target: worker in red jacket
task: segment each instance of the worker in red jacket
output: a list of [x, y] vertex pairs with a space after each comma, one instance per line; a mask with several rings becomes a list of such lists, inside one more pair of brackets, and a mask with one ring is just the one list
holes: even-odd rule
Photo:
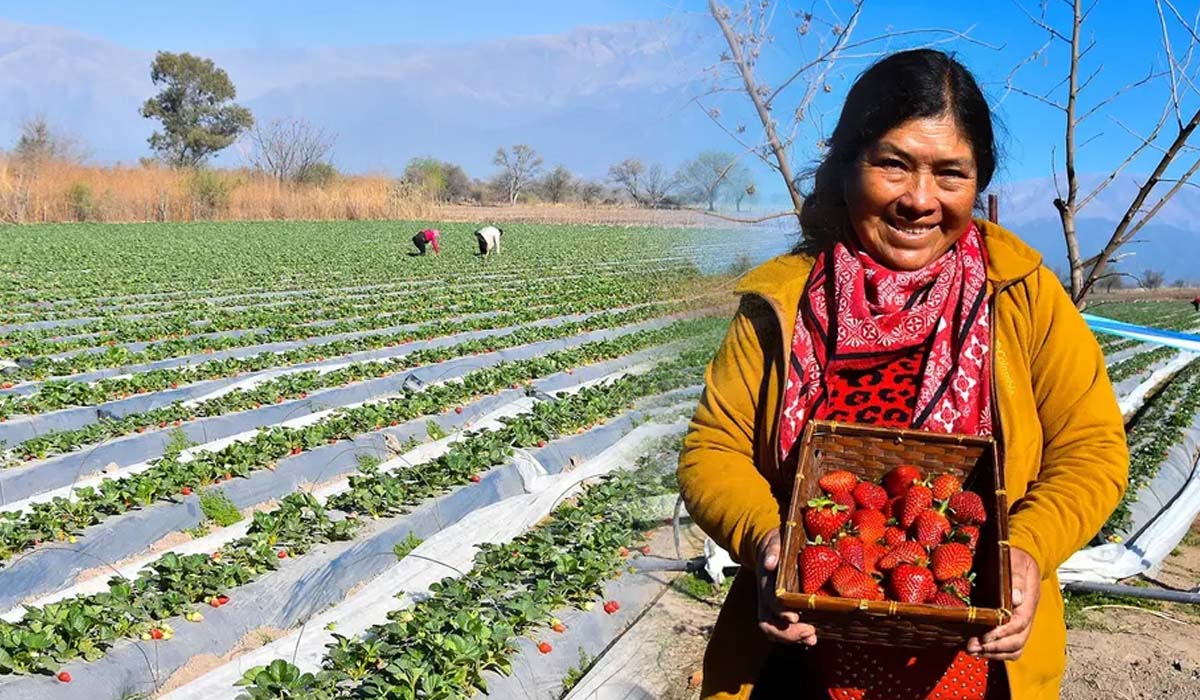
[[426, 229], [415, 234], [412, 240], [422, 256], [426, 254], [426, 246], [428, 245], [432, 247], [434, 254], [440, 254], [440, 250], [438, 240], [441, 232], [437, 229]]

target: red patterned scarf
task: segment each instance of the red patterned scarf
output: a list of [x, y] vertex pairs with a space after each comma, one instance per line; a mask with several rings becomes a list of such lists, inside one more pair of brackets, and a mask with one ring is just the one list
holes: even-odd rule
[[837, 243], [831, 252], [818, 255], [797, 315], [784, 399], [784, 410], [780, 428], [781, 458], [787, 457], [824, 392], [823, 374], [844, 362], [851, 366], [876, 364], [899, 352], [930, 342], [914, 413], [913, 427], [936, 432], [990, 435], [990, 336], [986, 281], [986, 255], [981, 235], [973, 223], [952, 249], [932, 263], [917, 271], [893, 271], [878, 264], [865, 252]]

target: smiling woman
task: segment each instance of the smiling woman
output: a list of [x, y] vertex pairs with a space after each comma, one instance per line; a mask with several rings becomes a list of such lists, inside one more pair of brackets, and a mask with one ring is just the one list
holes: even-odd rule
[[[958, 61], [936, 50], [915, 50], [889, 55], [866, 71], [852, 87], [802, 212], [803, 240], [794, 251], [747, 273], [738, 288], [743, 301], [707, 377], [706, 388], [684, 445], [677, 476], [689, 511], [704, 529], [743, 565], [718, 620], [705, 660], [703, 698], [806, 698], [915, 700], [1056, 699], [1066, 659], [1062, 604], [1054, 570], [1097, 532], [1125, 490], [1129, 464], [1123, 425], [1099, 347], [1065, 292], [1037, 253], [1007, 230], [971, 217], [979, 193], [989, 185], [996, 166], [990, 110], [972, 75]], [[776, 598], [781, 519], [796, 475], [800, 436], [811, 419], [980, 436], [995, 436], [1007, 479], [996, 491], [1007, 494], [1013, 609], [1010, 621], [957, 647], [912, 649], [835, 641]], [[862, 588], [841, 584], [874, 576], [907, 603], [896, 575], [879, 572], [891, 547], [928, 547], [911, 561], [930, 582], [935, 576], [921, 567], [957, 545], [949, 524], [930, 538], [897, 527], [898, 537], [867, 536], [847, 514], [833, 530], [828, 555], [837, 559], [809, 594], [866, 599]], [[914, 496], [909, 522], [944, 518], [952, 498], [931, 496], [926, 502]], [[955, 606], [953, 579], [923, 590], [918, 604]], [[833, 502], [809, 501], [812, 510], [872, 509], [849, 495], [828, 491]], [[883, 598], [883, 588], [870, 580], [872, 595]], [[863, 614], [855, 623], [868, 627], [874, 620]], [[890, 502], [875, 515], [887, 522]]]

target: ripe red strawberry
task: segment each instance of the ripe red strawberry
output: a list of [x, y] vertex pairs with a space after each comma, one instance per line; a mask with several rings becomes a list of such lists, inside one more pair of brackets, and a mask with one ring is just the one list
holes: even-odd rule
[[944, 591], [937, 591], [928, 602], [931, 605], [942, 607], [956, 607], [960, 608], [967, 607], [968, 603], [954, 594]]
[[610, 600], [604, 603], [603, 608], [604, 612], [611, 615], [616, 613], [621, 608], [618, 602], [614, 600]]
[[974, 574], [971, 574], [965, 577], [957, 578], [948, 581], [943, 584], [943, 590], [951, 593], [965, 600], [969, 601], [973, 586]]
[[864, 543], [873, 543], [879, 541], [883, 536], [887, 528], [885, 516], [879, 510], [869, 510], [864, 508], [856, 511], [851, 515], [850, 522]]
[[463, 409], [464, 410], [462, 406], [457, 406], [455, 409], [456, 414], [460, 414], [463, 413]]
[[156, 640], [162, 640], [164, 636], [162, 630], [157, 628], [150, 629], [150, 635], [151, 639]]
[[918, 516], [913, 526], [913, 533], [916, 541], [929, 547], [941, 544], [943, 540], [951, 532], [951, 526], [945, 515], [935, 509], [927, 509]]
[[283, 559], [287, 558], [288, 554], [289, 553], [285, 550], [280, 550], [277, 555], [279, 559]]
[[878, 560], [887, 552], [887, 548], [880, 544], [872, 542], [864, 543], [864, 562], [863, 571], [868, 574], [874, 577], [881, 577], [881, 573], [878, 568]]
[[66, 683], [70, 683], [72, 680], [71, 674], [66, 671], [62, 671], [57, 674], [57, 679], [61, 682]]
[[804, 525], [809, 537], [813, 539], [820, 537], [823, 541], [831, 542], [835, 540], [837, 534], [849, 519], [849, 515], [844, 506], [835, 503], [827, 498], [820, 498], [809, 501], [808, 506], [803, 515]]
[[890, 583], [892, 592], [896, 601], [907, 603], [924, 603], [930, 600], [937, 592], [933, 574], [926, 567], [909, 564], [899, 564], [892, 573]]
[[183, 496], [188, 496], [192, 494], [192, 490], [191, 487], [183, 486], [180, 491]]
[[543, 448], [547, 445], [547, 441], [545, 440], [540, 440], [536, 443], [539, 448]]
[[853, 494], [855, 500], [860, 508], [879, 510], [888, 502], [888, 496], [886, 490], [877, 484], [866, 482], [861, 482], [854, 487]]
[[955, 494], [961, 492], [962, 489], [960, 480], [952, 474], [941, 474], [934, 478], [930, 485], [932, 490], [934, 499], [940, 501], [945, 501]]
[[847, 564], [842, 564], [834, 573], [830, 580], [831, 586], [840, 597], [873, 600], [884, 600], [883, 590], [875, 580], [863, 572]]
[[852, 493], [858, 484], [858, 478], [851, 472], [844, 470], [836, 470], [827, 473], [818, 479], [818, 483], [819, 487], [829, 494], [848, 493]]
[[889, 520], [898, 517], [899, 504], [903, 497], [898, 495], [897, 497], [889, 498], [880, 510]]
[[477, 474], [473, 474], [469, 477], [469, 481], [472, 483], [479, 483], [481, 480], [481, 476]]
[[840, 538], [836, 541], [834, 548], [841, 557], [844, 562], [862, 571], [865, 571], [864, 560], [864, 545], [863, 541], [856, 537], [847, 535]]
[[951, 540], [962, 542], [967, 545], [970, 550], [974, 552], [978, 542], [980, 531], [977, 526], [963, 525], [955, 529], [951, 536]]
[[229, 596], [224, 595], [220, 595], [216, 597], [219, 605], [223, 605], [227, 604], [230, 600]]
[[553, 648], [548, 642], [542, 640], [537, 646], [539, 652], [543, 654], [547, 654], [551, 652]]
[[973, 555], [970, 549], [964, 544], [952, 542], [938, 546], [932, 553], [931, 560], [931, 569], [937, 581], [941, 582], [959, 578], [969, 573], [973, 562]]
[[922, 476], [920, 469], [912, 465], [899, 465], [885, 474], [882, 481], [883, 485], [889, 496], [895, 497], [903, 494], [915, 482], [921, 480]]
[[883, 571], [890, 571], [902, 564], [917, 564], [923, 566], [927, 564], [929, 560], [926, 548], [917, 542], [901, 542], [886, 552], [877, 562], [878, 568]]
[[952, 519], [959, 524], [979, 526], [987, 522], [987, 515], [982, 498], [978, 494], [968, 491], [963, 491], [951, 497], [948, 504]]
[[886, 526], [883, 536], [884, 544], [890, 549], [902, 542], [908, 541], [908, 537], [906, 531], [898, 527], [892, 526]]
[[639, 552], [643, 555], [651, 555], [651, 547], [647, 545], [639, 548]]
[[814, 593], [827, 583], [829, 579], [841, 563], [841, 557], [832, 547], [822, 544], [811, 544], [801, 550], [799, 558], [799, 565], [801, 580], [801, 588], [804, 593]]
[[857, 504], [852, 494], [848, 492], [840, 492], [828, 495], [828, 498], [837, 504], [845, 508], [847, 514], [851, 514], [857, 510]]
[[902, 527], [910, 528], [920, 514], [931, 507], [933, 500], [932, 490], [922, 484], [917, 484], [910, 487], [904, 496], [900, 505], [901, 509], [898, 518]]

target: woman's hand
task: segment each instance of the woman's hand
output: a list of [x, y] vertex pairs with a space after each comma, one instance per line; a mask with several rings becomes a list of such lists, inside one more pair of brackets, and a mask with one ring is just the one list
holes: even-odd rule
[[1011, 551], [1013, 597], [1014, 609], [1012, 618], [1009, 622], [986, 633], [982, 638], [973, 638], [967, 641], [967, 652], [992, 660], [1009, 661], [1019, 659], [1030, 634], [1033, 619], [1039, 601], [1041, 577], [1038, 565], [1028, 553], [1014, 546]]
[[786, 610], [780, 605], [776, 595], [776, 571], [780, 556], [780, 533], [777, 527], [759, 541], [757, 549], [758, 616], [760, 629], [773, 641], [785, 643], [801, 643], [811, 646], [817, 642], [815, 627], [799, 622], [799, 614], [793, 611]]

